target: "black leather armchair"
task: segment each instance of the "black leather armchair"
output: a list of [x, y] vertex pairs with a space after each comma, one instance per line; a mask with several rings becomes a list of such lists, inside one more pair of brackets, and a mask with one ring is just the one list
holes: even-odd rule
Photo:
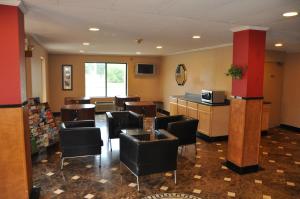
[[141, 136], [142, 135], [135, 136], [129, 135], [124, 133], [120, 134], [120, 161], [137, 177], [137, 181], [138, 189], [139, 191], [139, 176], [169, 171], [174, 171], [174, 179], [176, 184], [177, 155], [178, 147], [178, 138], [162, 129], [155, 132], [155, 138], [150, 139], [150, 134]]
[[179, 145], [181, 146], [183, 145], [196, 144], [196, 134], [199, 120], [182, 115], [173, 115], [175, 116], [156, 117], [155, 120], [154, 129], [164, 129], [166, 130], [175, 136], [179, 139]]
[[[84, 120], [80, 121], [70, 121], [61, 123], [59, 137], [60, 135], [61, 157], [61, 169], [63, 169], [63, 163], [65, 158], [77, 157], [82, 156], [101, 155], [101, 147], [103, 146], [103, 142], [101, 136], [100, 128], [96, 128], [94, 120]], [[101, 162], [101, 156], [100, 159]]]
[[122, 129], [129, 129], [138, 128], [143, 129], [143, 116], [139, 114], [135, 113], [131, 111], [117, 111], [113, 112], [106, 112], [108, 132], [109, 133], [109, 137], [108, 137], [111, 149], [112, 151], [111, 139], [119, 138], [119, 136], [121, 132]]

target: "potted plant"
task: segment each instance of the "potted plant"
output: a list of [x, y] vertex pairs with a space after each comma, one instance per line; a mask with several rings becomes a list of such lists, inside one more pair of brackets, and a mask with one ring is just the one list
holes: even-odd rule
[[244, 69], [245, 71], [246, 67], [239, 66], [232, 64], [230, 68], [228, 70], [226, 74], [227, 76], [231, 76], [234, 79], [242, 79], [243, 73], [244, 75]]

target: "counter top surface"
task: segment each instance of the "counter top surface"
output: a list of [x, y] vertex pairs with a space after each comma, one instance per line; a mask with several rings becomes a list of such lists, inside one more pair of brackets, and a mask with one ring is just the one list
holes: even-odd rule
[[174, 96], [169, 96], [171, 97], [180, 99], [188, 101], [197, 103], [209, 106], [225, 106], [230, 105], [230, 101], [228, 100], [227, 99], [224, 103], [220, 103], [212, 104], [207, 102], [203, 102], [201, 99], [197, 98], [195, 98], [183, 95], [172, 95]]
[[[188, 92], [184, 95], [173, 95], [169, 97], [174, 98], [175, 98], [184, 100], [197, 103], [209, 106], [225, 106], [230, 105], [230, 100], [228, 99], [226, 99], [224, 103], [218, 103], [212, 104], [207, 102], [203, 102], [201, 99], [201, 95], [192, 93], [188, 93]], [[263, 101], [263, 104], [271, 104], [271, 102], [267, 101]]]

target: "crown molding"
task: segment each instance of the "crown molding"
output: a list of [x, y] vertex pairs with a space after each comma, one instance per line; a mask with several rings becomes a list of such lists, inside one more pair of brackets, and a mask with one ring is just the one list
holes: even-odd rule
[[211, 46], [200, 48], [188, 50], [175, 52], [174, 53], [164, 54], [167, 56], [171, 55], [175, 55], [189, 53], [194, 52], [207, 50], [219, 48], [231, 46], [234, 44], [231, 43], [227, 43], [223, 44]]
[[27, 11], [26, 7], [23, 0], [0, 0], [0, 5], [4, 5], [13, 6], [19, 7], [20, 10], [25, 14]]
[[269, 27], [255, 26], [238, 26], [240, 27], [236, 27], [229, 29], [233, 32], [237, 32], [245, 30], [253, 30], [268, 31], [269, 29]]

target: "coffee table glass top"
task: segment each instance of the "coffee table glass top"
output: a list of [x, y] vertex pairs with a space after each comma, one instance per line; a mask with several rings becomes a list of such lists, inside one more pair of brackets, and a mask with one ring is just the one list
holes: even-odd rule
[[134, 136], [135, 135], [142, 135], [149, 134], [153, 133], [151, 131], [147, 131], [143, 129], [122, 129], [122, 131], [121, 129], [122, 133], [124, 133], [128, 135]]
[[141, 129], [123, 129], [122, 132], [128, 135], [132, 136], [141, 141], [152, 141], [157, 140], [164, 139], [167, 138], [163, 135], [159, 134], [158, 135], [156, 131], [148, 131]]

